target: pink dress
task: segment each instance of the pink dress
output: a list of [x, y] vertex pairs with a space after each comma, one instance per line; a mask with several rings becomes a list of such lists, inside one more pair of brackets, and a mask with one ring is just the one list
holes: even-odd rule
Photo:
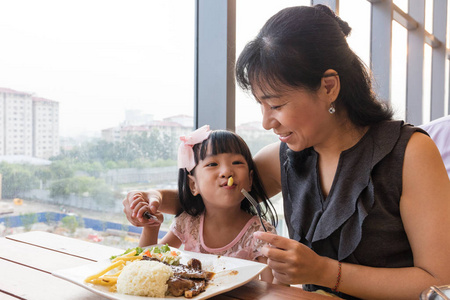
[[[195, 252], [233, 257], [250, 260], [254, 260], [258, 257], [262, 256], [260, 250], [266, 243], [253, 237], [253, 233], [257, 231], [264, 231], [257, 216], [252, 217], [246, 224], [241, 231], [232, 242], [225, 246], [220, 248], [211, 248], [205, 245], [203, 238], [203, 226], [204, 214], [194, 217], [184, 212], [174, 219], [170, 227], [170, 229], [181, 241], [184, 246], [184, 250]], [[268, 232], [276, 233], [275, 227], [263, 219], [263, 222]]]

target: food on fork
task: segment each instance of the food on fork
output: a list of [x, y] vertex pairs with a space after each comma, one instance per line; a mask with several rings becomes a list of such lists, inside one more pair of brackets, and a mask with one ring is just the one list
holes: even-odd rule
[[227, 186], [232, 186], [234, 181], [232, 176], [231, 175], [228, 179]]

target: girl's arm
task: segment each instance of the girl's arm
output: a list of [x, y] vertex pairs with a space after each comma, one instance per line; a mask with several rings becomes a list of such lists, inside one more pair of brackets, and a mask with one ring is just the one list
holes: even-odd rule
[[170, 231], [161, 239], [159, 243], [158, 242], [158, 240], [159, 226], [157, 227], [144, 227], [141, 236], [139, 243], [139, 247], [146, 247], [157, 244], [163, 244], [167, 244], [172, 247], [179, 248], [182, 244], [182, 242], [178, 239], [179, 238]]
[[157, 218], [161, 223], [155, 223], [154, 225], [144, 226], [140, 239], [139, 244], [140, 247], [146, 247], [151, 245], [160, 244], [168, 244], [169, 246], [177, 248], [181, 246], [182, 244], [181, 240], [171, 231], [169, 230], [163, 238], [158, 242], [158, 238], [160, 227], [160, 225], [163, 221], [163, 217], [161, 213], [156, 213]]
[[277, 142], [266, 146], [259, 151], [254, 157], [254, 161], [256, 165], [258, 172], [265, 190], [269, 198], [274, 196], [280, 192], [281, 192], [281, 170], [280, 166], [279, 153], [280, 144], [281, 143]]
[[152, 245], [154, 245], [158, 243], [158, 238], [160, 227], [162, 223], [164, 220], [163, 214], [158, 212], [153, 215], [156, 216], [157, 220], [148, 220], [149, 224], [144, 225], [143, 228], [140, 238], [139, 243], [139, 247], [146, 247]]
[[139, 243], [139, 247], [143, 247], [142, 248], [157, 244], [158, 242], [158, 237], [160, 226], [161, 225], [153, 226], [144, 226], [140, 237]]
[[161, 239], [160, 244], [167, 244], [172, 247], [179, 248], [182, 244], [181, 240], [171, 231], [170, 231]]

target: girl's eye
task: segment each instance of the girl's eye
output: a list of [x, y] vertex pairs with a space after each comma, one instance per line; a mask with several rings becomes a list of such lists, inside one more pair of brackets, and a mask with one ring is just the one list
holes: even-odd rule
[[217, 163], [213, 162], [206, 164], [207, 167], [217, 166]]
[[234, 161], [232, 164], [234, 165], [243, 164], [245, 163], [242, 161]]

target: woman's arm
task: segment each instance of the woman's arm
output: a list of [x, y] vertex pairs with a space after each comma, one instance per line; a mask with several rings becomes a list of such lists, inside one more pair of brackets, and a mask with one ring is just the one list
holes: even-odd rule
[[414, 267], [395, 269], [376, 269], [351, 265], [343, 266], [343, 275], [342, 289], [364, 298], [372, 298], [387, 299], [388, 296], [397, 299], [418, 299], [421, 291], [432, 285], [448, 284], [450, 280], [450, 233], [450, 183], [441, 156], [433, 141], [427, 136], [421, 133], [414, 133], [409, 142], [406, 149], [403, 168], [403, 185], [400, 209], [402, 220], [412, 249], [414, 260]]
[[281, 143], [277, 142], [266, 146], [259, 151], [254, 157], [254, 161], [266, 192], [269, 197], [272, 197], [281, 192], [281, 170], [280, 166], [279, 153], [280, 144]]
[[420, 133], [416, 133], [411, 137], [406, 150], [403, 171], [403, 189], [400, 207], [403, 222], [413, 253], [415, 267], [423, 270], [426, 274], [427, 281], [423, 280], [429, 286], [433, 284], [448, 284], [450, 280], [450, 236], [449, 232], [450, 226], [450, 181], [438, 149], [430, 137]]
[[363, 298], [373, 297], [377, 295], [379, 299], [389, 297], [397, 299], [418, 299], [421, 291], [432, 285], [448, 284], [450, 280], [450, 247], [450, 235], [448, 231], [450, 227], [450, 183], [440, 153], [432, 140], [427, 136], [421, 133], [414, 133], [407, 145], [403, 166], [402, 187], [402, 195], [400, 201], [400, 210], [403, 224], [410, 243], [414, 259], [414, 267], [394, 269], [375, 269], [350, 265], [343, 266], [343, 276], [342, 288], [359, 295]]
[[[411, 138], [406, 149], [403, 168], [403, 190], [400, 202], [400, 209], [403, 223], [411, 245], [414, 259], [414, 266], [406, 268], [375, 268], [352, 264], [342, 263], [339, 291], [365, 299], [418, 299], [421, 291], [432, 285], [448, 284], [450, 280], [450, 233], [450, 182], [438, 150], [430, 138], [420, 133], [415, 133]], [[332, 288], [336, 285], [338, 270], [338, 261], [319, 256], [306, 246], [290, 239], [263, 232], [256, 232], [255, 236], [272, 245], [263, 247], [262, 252], [268, 259], [268, 265], [272, 268], [275, 278], [283, 282], [292, 284], [305, 283], [311, 283]]]

